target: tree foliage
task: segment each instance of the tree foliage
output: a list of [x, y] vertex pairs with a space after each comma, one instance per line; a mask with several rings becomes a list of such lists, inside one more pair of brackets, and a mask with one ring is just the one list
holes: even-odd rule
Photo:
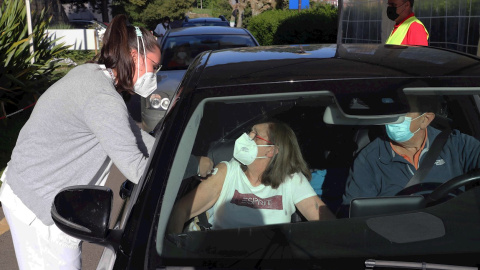
[[114, 16], [118, 14], [127, 14], [133, 24], [143, 26], [153, 30], [158, 23], [160, 23], [163, 17], [168, 16], [173, 20], [184, 18], [185, 13], [191, 10], [196, 0], [115, 0], [112, 5], [113, 15]]
[[60, 0], [52, 0], [48, 1], [42, 0], [30, 0], [30, 4], [31, 8], [32, 11], [39, 12], [45, 9], [45, 13], [48, 14], [47, 17], [52, 17], [50, 21], [51, 24], [68, 23], [68, 18], [66, 14], [62, 5], [62, 1]]
[[213, 18], [214, 17], [219, 17], [220, 15], [224, 15], [227, 20], [229, 20], [232, 12], [232, 8], [228, 0], [210, 0], [209, 2], [209, 6], [207, 6], [211, 9]]
[[286, 44], [330, 43], [336, 42], [338, 12], [337, 8], [331, 5], [325, 4], [316, 4], [309, 9], [298, 12], [297, 10], [272, 10], [264, 12], [259, 15], [252, 17], [248, 26], [248, 30], [254, 35], [261, 45]]
[[[68, 48], [62, 44], [53, 46], [55, 41], [48, 38], [45, 33], [51, 18], [46, 16], [45, 9], [38, 13], [34, 13], [32, 19], [33, 31], [31, 35], [28, 35], [28, 29], [26, 17], [25, 1], [5, 0], [0, 8], [0, 54], [2, 57], [0, 59], [0, 115], [6, 115], [5, 107], [7, 103], [15, 108], [22, 102], [32, 102], [49, 87], [54, 70], [59, 67], [59, 63], [53, 59]], [[30, 53], [30, 38], [33, 39], [34, 54]], [[32, 65], [31, 59], [36, 60]]]
[[109, 21], [108, 10], [108, 4], [109, 0], [56, 0], [59, 1], [63, 4], [71, 4], [69, 5], [75, 6], [79, 9], [84, 8], [86, 3], [89, 3], [91, 7], [92, 7], [94, 11], [97, 11], [102, 14], [102, 20], [103, 22], [107, 22]]

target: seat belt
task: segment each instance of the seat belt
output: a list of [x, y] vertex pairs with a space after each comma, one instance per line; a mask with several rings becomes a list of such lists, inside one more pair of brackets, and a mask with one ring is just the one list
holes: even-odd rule
[[418, 184], [424, 179], [433, 166], [435, 162], [447, 140], [451, 132], [451, 128], [446, 128], [448, 129], [442, 131], [434, 140], [422, 163], [420, 165], [418, 170], [414, 174], [407, 184], [404, 189], [411, 186]]
[[199, 221], [197, 223], [198, 226], [200, 227], [201, 231], [210, 230], [212, 226], [208, 221], [207, 214], [206, 216], [206, 211], [197, 216]]

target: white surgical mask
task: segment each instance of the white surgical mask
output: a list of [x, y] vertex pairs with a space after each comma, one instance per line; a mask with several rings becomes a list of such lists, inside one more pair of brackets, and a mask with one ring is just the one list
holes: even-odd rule
[[257, 145], [253, 139], [249, 137], [246, 133], [243, 133], [235, 142], [234, 151], [234, 155], [233, 153], [234, 158], [238, 160], [241, 163], [245, 165], [249, 165], [254, 162], [256, 158], [266, 158], [266, 156], [261, 157], [257, 157], [258, 151], [258, 147], [263, 147], [267, 146], [271, 147], [273, 145]]
[[[151, 72], [146, 72], [138, 78], [134, 85], [134, 92], [145, 98], [146, 98], [157, 89], [157, 77], [155, 73]], [[145, 67], [145, 71], [147, 71], [147, 60], [145, 48], [145, 44], [140, 29], [135, 26], [137, 35], [137, 48], [139, 48], [138, 38], [140, 38], [142, 42], [143, 51]], [[141, 53], [137, 52], [137, 76], [139, 76], [140, 54]]]

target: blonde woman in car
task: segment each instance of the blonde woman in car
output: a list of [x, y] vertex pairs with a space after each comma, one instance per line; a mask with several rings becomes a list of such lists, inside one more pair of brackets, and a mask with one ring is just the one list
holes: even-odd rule
[[303, 158], [294, 132], [285, 123], [268, 121], [254, 125], [250, 132], [243, 134], [235, 141], [234, 158], [228, 162], [222, 162], [217, 167], [217, 173], [202, 181], [199, 186], [177, 202], [174, 208], [169, 224], [168, 231], [172, 233], [180, 233], [186, 221], [212, 208], [213, 212], [213, 229], [223, 229], [266, 225], [271, 224], [287, 223], [291, 221], [291, 215], [298, 209], [307, 220], [319, 220], [334, 219], [333, 215], [312, 188], [309, 182], [311, 175], [306, 163]]

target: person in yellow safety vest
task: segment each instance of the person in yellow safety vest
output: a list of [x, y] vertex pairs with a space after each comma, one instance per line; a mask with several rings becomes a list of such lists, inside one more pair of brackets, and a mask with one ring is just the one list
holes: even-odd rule
[[388, 0], [387, 16], [390, 20], [395, 21], [395, 25], [389, 37], [386, 42], [386, 44], [403, 45], [417, 45], [428, 46], [428, 41], [429, 35], [427, 30], [421, 21], [417, 19], [412, 11], [414, 0]]

